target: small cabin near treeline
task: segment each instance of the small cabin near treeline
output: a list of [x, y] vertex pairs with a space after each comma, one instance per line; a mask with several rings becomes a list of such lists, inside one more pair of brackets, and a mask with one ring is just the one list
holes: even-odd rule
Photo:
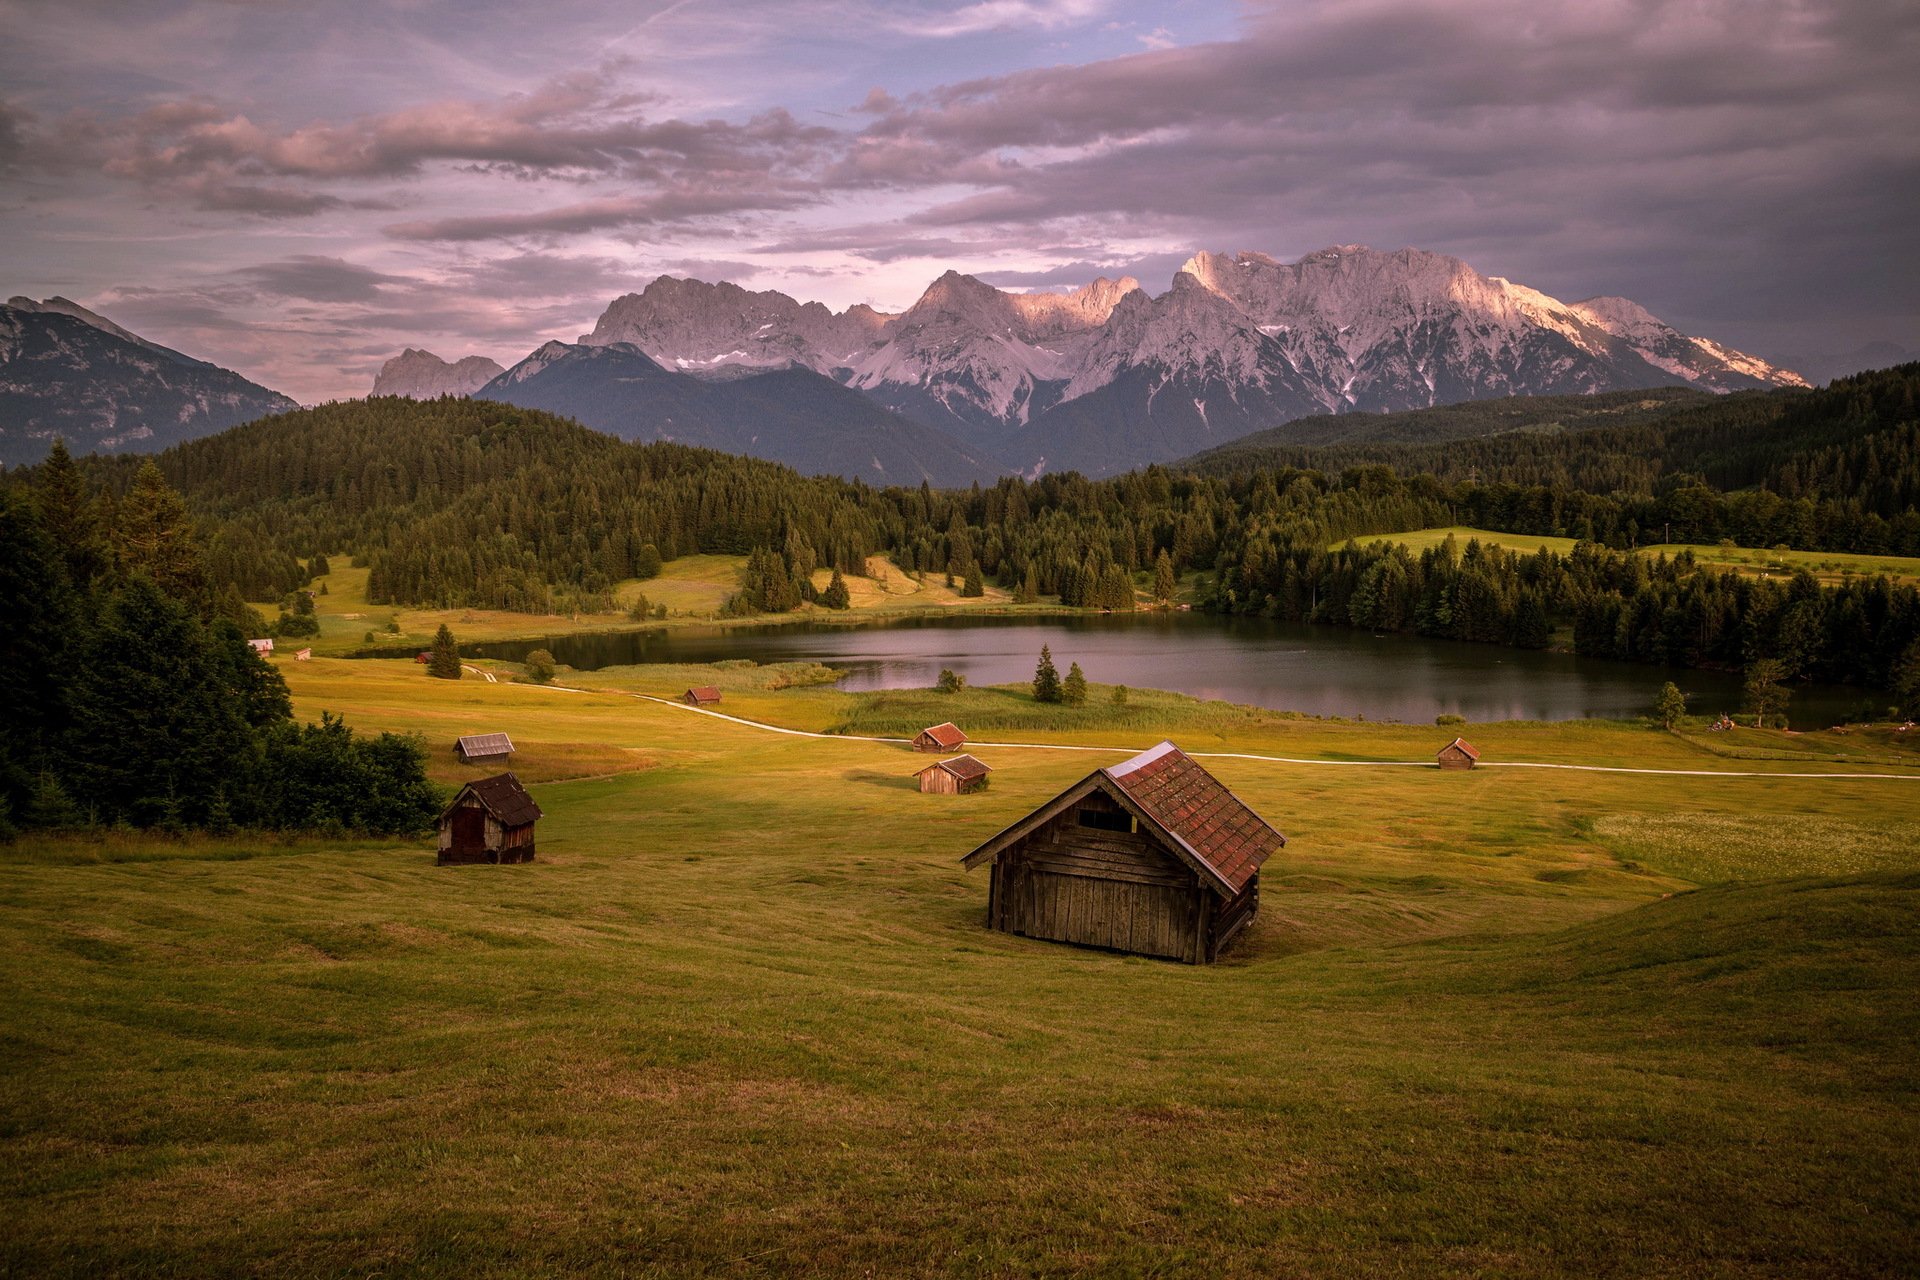
[[700, 686], [687, 689], [681, 701], [693, 706], [705, 706], [719, 703], [723, 699], [720, 690], [714, 686]]
[[985, 789], [991, 768], [968, 753], [953, 758], [936, 762], [915, 773], [921, 793], [955, 795], [972, 793]]
[[271, 637], [250, 639], [248, 643], [255, 652], [266, 654], [274, 651], [274, 641]]
[[456, 740], [455, 753], [463, 763], [472, 764], [508, 761], [514, 750], [509, 735], [503, 732], [496, 732], [461, 736]]
[[511, 863], [530, 862], [535, 859], [535, 824], [543, 813], [512, 772], [464, 784], [439, 819], [439, 864]]
[[1465, 770], [1473, 768], [1480, 759], [1480, 752], [1470, 743], [1463, 738], [1457, 737], [1438, 751], [1437, 762], [1440, 768], [1450, 770]]
[[1211, 963], [1257, 915], [1260, 868], [1287, 840], [1200, 765], [1169, 741], [1117, 765], [1099, 769], [964, 857], [965, 867], [991, 866], [987, 920], [990, 928], [1025, 936], [1195, 963]]
[[913, 738], [913, 748], [920, 751], [941, 752], [953, 751], [964, 745], [967, 740], [966, 734], [950, 721], [924, 728]]
[[304, 648], [296, 651], [295, 655], [296, 661], [310, 661], [312, 657], [312, 650], [309, 648]]

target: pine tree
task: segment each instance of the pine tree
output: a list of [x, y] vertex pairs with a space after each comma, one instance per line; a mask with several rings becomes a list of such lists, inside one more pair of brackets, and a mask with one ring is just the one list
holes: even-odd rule
[[455, 680], [462, 679], [462, 668], [455, 638], [447, 625], [443, 622], [436, 632], [426, 673], [435, 678]]
[[1155, 560], [1153, 593], [1155, 601], [1163, 607], [1171, 604], [1177, 588], [1176, 577], [1170, 556], [1162, 549]]
[[1037, 603], [1039, 596], [1039, 588], [1037, 571], [1033, 564], [1029, 562], [1014, 597], [1016, 604], [1028, 604]]
[[84, 481], [63, 440], [56, 437], [49, 456], [35, 471], [34, 492], [42, 524], [66, 562], [69, 583], [83, 590], [105, 569], [105, 557], [95, 510]]
[[1070, 706], [1080, 706], [1086, 702], [1088, 695], [1087, 682], [1078, 662], [1072, 663], [1061, 690], [1061, 701]]
[[119, 505], [114, 530], [115, 549], [122, 572], [146, 574], [164, 593], [199, 608], [204, 592], [199, 552], [183, 498], [167, 484], [158, 468], [149, 458], [141, 465], [129, 494]]
[[850, 607], [850, 592], [839, 569], [835, 568], [832, 573], [830, 583], [821, 597], [821, 604], [831, 610], [843, 610]]
[[963, 585], [960, 592], [962, 597], [973, 598], [984, 597], [984, 584], [980, 566], [976, 563], [969, 563], [966, 569]]
[[1032, 693], [1035, 700], [1042, 703], [1059, 703], [1062, 699], [1062, 689], [1059, 676], [1048, 647], [1044, 644], [1032, 683]]

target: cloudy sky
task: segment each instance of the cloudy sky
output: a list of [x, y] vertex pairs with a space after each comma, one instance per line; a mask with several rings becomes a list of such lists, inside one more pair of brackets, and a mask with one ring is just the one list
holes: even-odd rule
[[1336, 242], [1436, 249], [1567, 299], [1621, 293], [1678, 325], [1777, 358], [1920, 340], [1920, 6], [1909, 0], [1451, 0], [1286, 0], [1280, 3], [1091, 0], [3, 0], [0, 20], [0, 292], [70, 296], [155, 339], [228, 366], [304, 401], [363, 394], [379, 364], [406, 344], [512, 362], [543, 340], [585, 333], [608, 300], [663, 273], [724, 279], [828, 302], [901, 309], [948, 266], [1009, 286], [1054, 286], [1130, 271], [1158, 293], [1194, 249], [1257, 249], [1288, 259]]

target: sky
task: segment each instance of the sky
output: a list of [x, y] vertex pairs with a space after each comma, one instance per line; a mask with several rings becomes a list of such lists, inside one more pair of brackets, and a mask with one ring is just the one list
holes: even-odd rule
[[1257, 250], [1288, 261], [1333, 243], [1433, 249], [1564, 299], [1628, 296], [1677, 326], [1783, 362], [1883, 342], [1920, 348], [1920, 11], [1914, 0], [1452, 0], [1288, 0], [1278, 3], [1093, 0], [0, 0], [0, 293], [70, 297], [155, 340], [228, 367], [306, 403], [365, 394], [381, 363], [407, 345], [512, 363], [543, 341], [585, 334], [609, 301], [666, 273], [900, 311], [949, 267], [1006, 287], [1061, 287], [1131, 273], [1157, 294], [1192, 252]]

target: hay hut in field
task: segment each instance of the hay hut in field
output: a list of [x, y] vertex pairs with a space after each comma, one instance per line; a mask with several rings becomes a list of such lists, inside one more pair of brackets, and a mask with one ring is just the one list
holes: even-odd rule
[[297, 651], [295, 655], [296, 661], [310, 661], [312, 657], [312, 650], [309, 648], [304, 648]]
[[721, 691], [715, 686], [690, 687], [683, 696], [682, 701], [691, 706], [705, 706], [719, 703], [721, 699]]
[[508, 734], [502, 732], [463, 735], [456, 740], [455, 748], [456, 754], [463, 763], [470, 764], [508, 761], [514, 749]]
[[1480, 758], [1480, 752], [1470, 743], [1463, 738], [1457, 737], [1441, 748], [1437, 756], [1437, 761], [1440, 768], [1450, 770], [1465, 770], [1473, 768]]
[[1287, 840], [1195, 761], [1168, 741], [1117, 765], [1099, 769], [964, 857], [965, 867], [991, 866], [987, 924], [992, 928], [1025, 936], [1197, 963], [1212, 962], [1258, 913], [1260, 867]]
[[948, 752], [956, 750], [967, 742], [967, 735], [951, 722], [945, 722], [922, 729], [912, 741], [915, 750], [934, 752]]
[[931, 764], [915, 773], [921, 793], [954, 795], [972, 793], [985, 789], [991, 767], [969, 754], [962, 755]]
[[271, 637], [250, 639], [248, 642], [251, 648], [257, 653], [266, 654], [274, 651], [274, 641]]
[[543, 812], [513, 774], [508, 772], [464, 785], [439, 819], [439, 864], [507, 863], [532, 862], [535, 857], [535, 823]]

